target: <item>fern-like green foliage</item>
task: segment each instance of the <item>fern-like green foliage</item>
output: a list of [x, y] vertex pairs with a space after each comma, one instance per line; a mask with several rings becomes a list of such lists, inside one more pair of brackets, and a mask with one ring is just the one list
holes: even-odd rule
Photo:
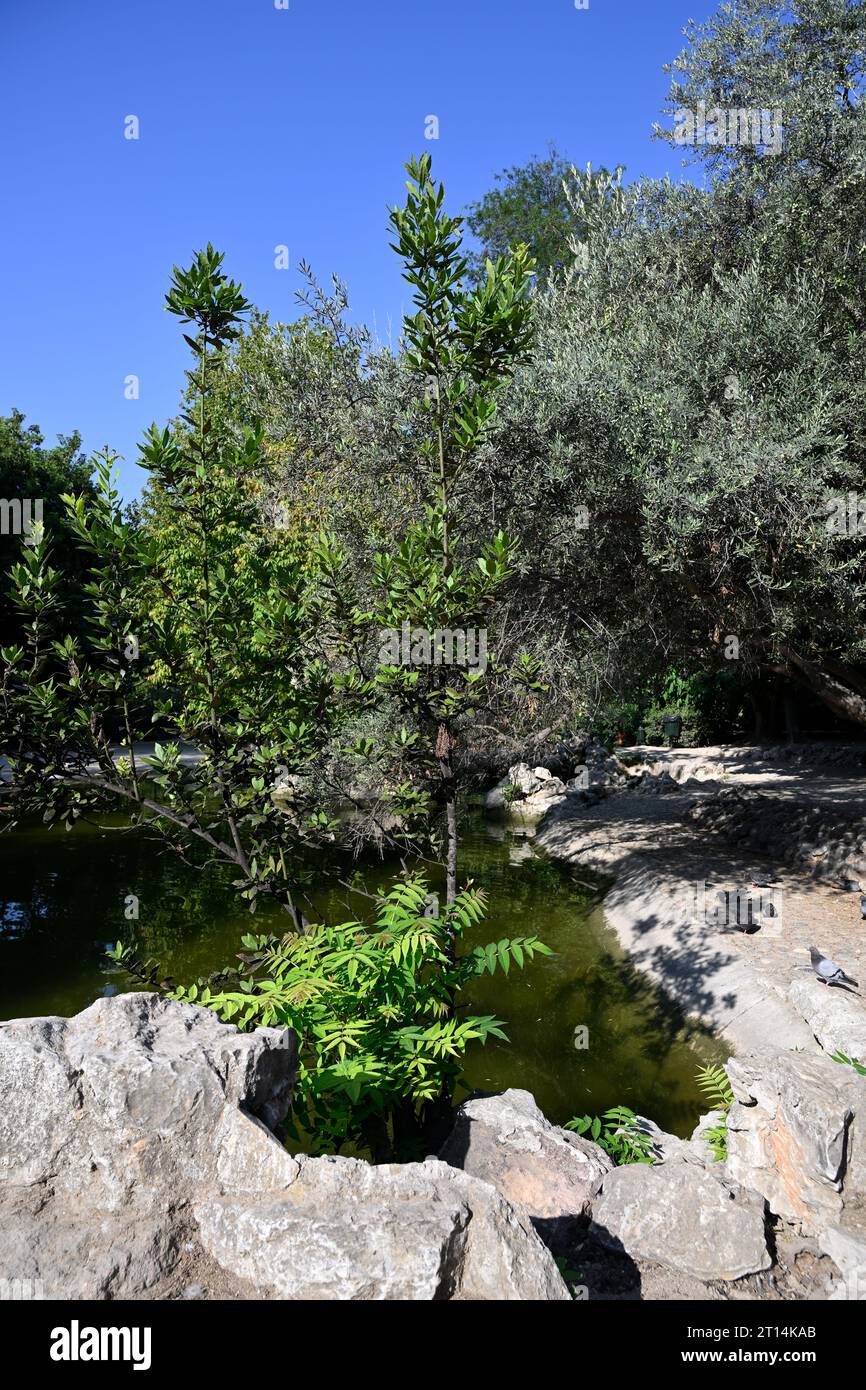
[[713, 1110], [717, 1110], [727, 1113], [734, 1102], [734, 1096], [725, 1070], [721, 1066], [710, 1065], [698, 1069], [697, 1076], [697, 1084], [710, 1104]]
[[716, 1161], [724, 1161], [727, 1156], [727, 1116], [735, 1099], [726, 1072], [721, 1066], [709, 1065], [698, 1069], [697, 1076], [697, 1083], [713, 1111], [720, 1112], [722, 1117], [719, 1121], [704, 1132], [704, 1136]]
[[[303, 934], [244, 937], [240, 968], [232, 982], [224, 977], [171, 990], [172, 997], [203, 1005], [242, 1029], [273, 1025], [294, 1027], [300, 1038], [300, 1064], [293, 1109], [294, 1133], [319, 1152], [334, 1152], [346, 1144], [371, 1150], [377, 1155], [393, 1153], [396, 1130], [418, 1129], [426, 1108], [450, 1097], [469, 1044], [507, 1036], [498, 1017], [464, 1014], [454, 998], [476, 976], [520, 966], [552, 951], [534, 936], [504, 939], [460, 953], [459, 943], [484, 917], [485, 893], [470, 886], [435, 918], [424, 915], [429, 902], [427, 882], [419, 878], [399, 882], [382, 898], [373, 924], [310, 925]], [[130, 968], [136, 961], [122, 949], [112, 957]], [[156, 973], [151, 962], [144, 962], [152, 986]]]
[[614, 1106], [601, 1116], [585, 1116], [572, 1119], [565, 1127], [596, 1142], [613, 1160], [617, 1166], [636, 1163], [652, 1164], [657, 1156], [651, 1135], [644, 1129], [635, 1113], [625, 1106]]

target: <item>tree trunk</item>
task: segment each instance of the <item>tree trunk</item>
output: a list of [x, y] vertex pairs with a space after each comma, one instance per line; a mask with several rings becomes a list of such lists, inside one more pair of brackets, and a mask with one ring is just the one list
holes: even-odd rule
[[753, 739], [754, 743], [759, 744], [763, 741], [765, 732], [765, 724], [762, 706], [756, 695], [752, 691], [747, 691], [747, 697], [752, 710], [753, 718]]
[[447, 838], [446, 883], [446, 902], [449, 906], [455, 902], [457, 891], [457, 852], [458, 846], [456, 797], [452, 794], [446, 802]]
[[[853, 673], [844, 681], [790, 648], [783, 648], [782, 653], [785, 662], [785, 666], [771, 665], [766, 668], [795, 680], [816, 695], [827, 707], [847, 721], [866, 726], [866, 697], [857, 690], [855, 682], [859, 685], [861, 678]], [[840, 671], [844, 669], [834, 664], [834, 669]]]
[[446, 817], [447, 848], [446, 855], [446, 902], [449, 906], [455, 902], [457, 891], [457, 858], [458, 846], [457, 823], [457, 788], [452, 756], [456, 740], [446, 723], [438, 725], [435, 751], [439, 766]]

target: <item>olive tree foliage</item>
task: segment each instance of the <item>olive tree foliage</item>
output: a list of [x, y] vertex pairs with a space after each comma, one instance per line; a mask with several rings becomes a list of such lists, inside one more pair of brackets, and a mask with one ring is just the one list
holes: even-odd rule
[[797, 680], [844, 718], [865, 723], [864, 512], [839, 503], [864, 497], [864, 186], [863, 56], [866, 49], [866, 7], [837, 0], [810, 0], [788, 7], [747, 2], [723, 8], [705, 27], [689, 26], [689, 46], [676, 64], [669, 114], [688, 108], [781, 108], [784, 136], [779, 154], [762, 153], [749, 145], [677, 147], [708, 165], [707, 187], [644, 180], [624, 188], [614, 176], [603, 191], [575, 171], [571, 184], [575, 226], [585, 227], [586, 250], [539, 302], [534, 358], [518, 375], [480, 469], [495, 488], [504, 525], [523, 509], [523, 587], [541, 593], [554, 628], [611, 684], [630, 679], [635, 651], [643, 664], [737, 669], [745, 676], [777, 672]]
[[253, 311], [243, 336], [225, 353], [214, 375], [214, 410], [227, 434], [239, 440], [248, 428], [262, 430], [262, 463], [258, 478], [260, 503], [267, 525], [295, 533], [325, 524], [347, 545], [356, 577], [368, 575], [371, 555], [403, 533], [422, 505], [423, 489], [417, 466], [417, 448], [422, 436], [423, 397], [406, 365], [389, 347], [375, 342], [365, 328], [350, 322], [347, 288], [336, 278], [325, 289], [306, 266], [308, 288], [301, 297], [304, 313], [292, 324], [271, 321], [267, 315]]
[[[765, 669], [777, 670], [806, 686], [843, 717], [866, 723], [866, 627], [863, 620], [865, 527], [854, 512], [833, 529], [825, 507], [849, 495], [864, 502], [866, 415], [866, 279], [866, 7], [861, 0], [800, 0], [784, 5], [739, 0], [704, 24], [687, 29], [688, 47], [672, 66], [669, 114], [703, 100], [706, 107], [773, 109], [781, 115], [782, 138], [774, 153], [760, 153], [747, 143], [685, 147], [709, 172], [713, 214], [705, 230], [705, 256], [712, 254], [714, 266], [757, 277], [764, 292], [788, 303], [816, 344], [801, 363], [779, 361], [770, 343], [743, 341], [741, 370], [747, 382], [764, 369], [763, 400], [783, 397], [782, 371], [790, 382], [775, 444], [784, 453], [781, 469], [768, 460], [765, 531], [778, 530], [760, 564], [759, 590], [776, 593], [782, 568], [789, 585], [777, 603], [773, 620], [754, 633], [754, 657]], [[742, 587], [723, 574], [716, 585], [722, 602]], [[757, 405], [755, 386], [745, 414], [750, 423]], [[776, 480], [790, 511], [780, 516]], [[767, 430], [764, 456], [772, 452], [773, 437]]]
[[794, 267], [819, 271], [828, 291], [826, 307], [841, 329], [866, 327], [866, 289], [862, 273], [866, 234], [864, 71], [866, 64], [866, 7], [861, 0], [797, 0], [784, 4], [755, 0], [737, 0], [700, 25], [690, 21], [686, 29], [687, 47], [667, 68], [672, 80], [665, 113], [671, 128], [658, 128], [658, 137], [675, 143], [676, 111], [695, 110], [702, 101], [709, 116], [717, 105], [725, 111], [779, 112], [782, 135], [769, 152], [746, 141], [676, 145], [688, 159], [704, 166], [709, 182], [708, 219], [692, 226], [690, 255], [701, 258], [705, 279], [714, 269], [738, 266], [757, 253], [766, 277], [783, 286]]
[[857, 485], [858, 469], [845, 448], [849, 397], [821, 331], [822, 287], [804, 274], [783, 295], [772, 292], [756, 266], [718, 279], [713, 286], [669, 293], [664, 265], [642, 264], [640, 296], [629, 283], [638, 249], [622, 239], [607, 239], [596, 249], [590, 271], [549, 295], [539, 312], [538, 344], [533, 370], [517, 380], [491, 462], [512, 492], [502, 509], [526, 505], [547, 539], [524, 540], [525, 584], [546, 595], [545, 609], [604, 671], [603, 652], [612, 650], [611, 677], [632, 643], [651, 667], [672, 661], [697, 667], [734, 660], [758, 670], [778, 665], [783, 649], [805, 653], [831, 639], [857, 656], [855, 634], [862, 591], [856, 541], [826, 533], [826, 498]]

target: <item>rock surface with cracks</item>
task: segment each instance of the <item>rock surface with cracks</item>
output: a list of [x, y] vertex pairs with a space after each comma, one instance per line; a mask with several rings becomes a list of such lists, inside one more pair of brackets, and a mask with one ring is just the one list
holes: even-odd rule
[[182, 1296], [177, 1282], [215, 1286], [222, 1297], [475, 1299], [568, 1299], [568, 1292], [552, 1257], [532, 1229], [529, 1219], [486, 1183], [437, 1161], [379, 1168], [350, 1158], [292, 1158], [270, 1130], [287, 1114], [297, 1063], [296, 1037], [290, 1030], [262, 1029], [244, 1035], [203, 1008], [137, 992], [100, 1000], [74, 1018], [35, 1018], [0, 1025], [0, 1279], [41, 1281], [46, 1297], [72, 1299]]

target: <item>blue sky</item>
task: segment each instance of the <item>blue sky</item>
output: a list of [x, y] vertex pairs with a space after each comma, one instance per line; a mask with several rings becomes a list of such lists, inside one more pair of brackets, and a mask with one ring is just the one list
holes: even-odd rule
[[[579, 165], [625, 163], [628, 174], [684, 176], [679, 153], [649, 137], [668, 86], [661, 66], [679, 53], [686, 18], [703, 19], [717, 7], [688, 0], [595, 0], [579, 11], [572, 0], [292, 0], [281, 10], [270, 0], [0, 0], [4, 81], [0, 90], [0, 152], [8, 200], [0, 231], [4, 283], [0, 361], [0, 414], [17, 406], [50, 440], [77, 427], [88, 453], [106, 444], [125, 456], [120, 478], [127, 497], [141, 488], [135, 448], [148, 424], [174, 414], [187, 355], [175, 322], [161, 307], [171, 268], [209, 240], [226, 252], [226, 265], [253, 301], [283, 320], [296, 317], [297, 262], [305, 257], [322, 279], [335, 270], [348, 283], [353, 314], [395, 341], [406, 296], [386, 233], [387, 206], [402, 198], [404, 158], [429, 148], [453, 211], [484, 193], [501, 167], [524, 161], [553, 141]], [[440, 139], [426, 143], [423, 125], [430, 114], [440, 118]], [[292, 270], [274, 269], [274, 247], [289, 246]], [[132, 114], [140, 121], [139, 140], [124, 139], [124, 120]], [[126, 400], [123, 385], [130, 374], [139, 377], [139, 400]]]

